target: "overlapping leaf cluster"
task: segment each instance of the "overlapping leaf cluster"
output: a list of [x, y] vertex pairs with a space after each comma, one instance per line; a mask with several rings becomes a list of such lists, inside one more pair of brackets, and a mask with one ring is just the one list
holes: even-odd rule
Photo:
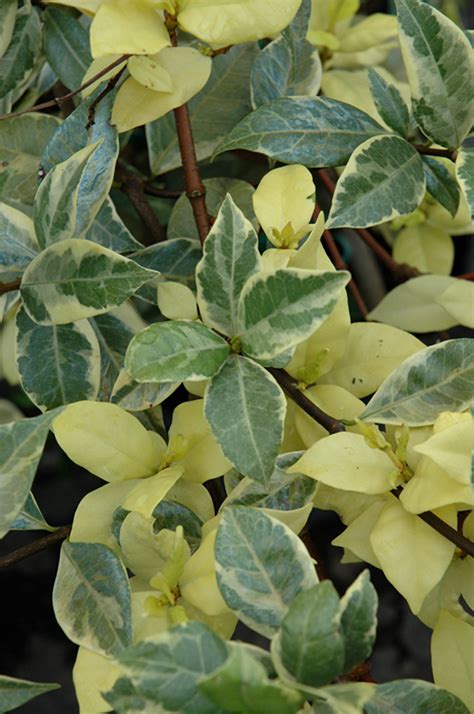
[[[28, 0], [0, 0], [0, 108], [6, 114], [24, 109], [61, 82], [73, 91], [75, 106], [64, 120], [38, 111], [0, 120], [0, 372], [40, 413], [27, 418], [10, 402], [0, 403], [0, 537], [12, 530], [51, 530], [31, 491], [48, 432], [72, 461], [107, 483], [90, 492], [77, 508], [68, 540], [63, 544], [53, 596], [54, 613], [63, 631], [79, 648], [73, 675], [81, 714], [107, 712], [255, 713], [445, 711], [462, 714], [472, 709], [473, 558], [455, 543], [474, 541], [473, 400], [474, 355], [471, 338], [450, 339], [430, 347], [411, 334], [472, 326], [473, 284], [451, 276], [455, 235], [472, 232], [474, 178], [471, 137], [474, 114], [474, 65], [471, 36], [426, 2], [397, 0], [397, 15], [358, 16], [358, 0], [226, 2], [222, 0], [64, 0], [39, 10]], [[354, 680], [354, 670], [371, 655], [376, 633], [377, 596], [365, 569], [341, 599], [330, 581], [319, 582], [313, 561], [300, 537], [314, 508], [335, 510], [346, 528], [333, 542], [344, 549], [343, 562], [364, 562], [382, 570], [416, 615], [431, 628], [434, 685], [414, 679], [378, 685]], [[351, 322], [347, 270], [336, 270], [321, 241], [326, 230], [375, 226], [393, 248], [393, 259], [425, 273], [396, 286], [363, 321]], [[172, 110], [188, 102], [197, 159], [205, 164], [206, 207], [213, 224], [202, 246], [188, 197], [146, 199], [145, 191], [173, 194], [184, 141], [176, 132]], [[1, 676], [0, 710], [8, 711], [55, 687]], [[326, 220], [316, 203], [315, 168], [336, 167], [339, 178]], [[130, 211], [144, 204], [167, 225], [166, 240], [154, 243]], [[233, 638], [238, 620], [265, 639], [266, 649]], [[271, 161], [246, 163], [239, 150], [259, 153]], [[141, 194], [128, 193], [128, 202], [118, 191], [131, 181]], [[144, 174], [142, 149], [145, 136], [151, 177]], [[387, 58], [398, 51], [401, 59], [398, 75]]]

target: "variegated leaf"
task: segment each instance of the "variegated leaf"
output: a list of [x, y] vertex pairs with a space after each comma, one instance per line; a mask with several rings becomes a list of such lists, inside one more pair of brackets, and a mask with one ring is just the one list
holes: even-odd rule
[[330, 314], [349, 279], [348, 272], [321, 272], [289, 268], [255, 274], [246, 284], [240, 296], [238, 310], [238, 333], [241, 339], [243, 352], [251, 357], [262, 360], [269, 360], [306, 339]]
[[215, 223], [204, 244], [203, 256], [196, 269], [196, 278], [198, 293], [198, 302], [201, 315], [207, 325], [229, 336], [237, 335], [238, 328], [237, 308], [240, 295], [248, 279], [261, 268], [261, 262], [258, 250], [258, 238], [253, 227], [228, 194], [222, 205]]
[[186, 380], [196, 381], [212, 377], [225, 361], [229, 353], [229, 348], [225, 340], [201, 323], [182, 321], [170, 321], [153, 324], [134, 337], [127, 350], [125, 365], [128, 372], [137, 382], [180, 382]]
[[28, 216], [4, 203], [0, 203], [0, 280], [5, 283], [21, 275], [23, 271], [36, 256], [38, 252], [38, 248], [32, 220]]
[[23, 308], [18, 311], [16, 318], [17, 337], [16, 358], [22, 386], [32, 401], [43, 411], [81, 400], [93, 400], [97, 397], [100, 384], [100, 348], [94, 330], [86, 320], [63, 325], [39, 325], [31, 319]]
[[471, 211], [471, 215], [474, 216], [474, 148], [470, 147], [460, 149], [458, 153], [456, 164], [456, 174]]
[[26, 310], [35, 322], [46, 325], [65, 324], [104, 313], [121, 304], [141, 286], [157, 275], [154, 271], [147, 270], [114, 252], [83, 239], [66, 239], [48, 247], [29, 265], [23, 276], [21, 287], [21, 293]]
[[470, 130], [474, 120], [474, 62], [472, 48], [463, 31], [444, 15], [427, 3], [417, 0], [397, 0], [400, 44], [411, 90], [413, 111], [416, 119], [425, 134], [434, 142], [450, 148], [458, 148]]
[[354, 151], [338, 182], [327, 224], [332, 229], [340, 227], [365, 227], [375, 225], [414, 211], [422, 201], [425, 191], [425, 181], [422, 161], [416, 150], [402, 138], [395, 136], [379, 136], [368, 140]]

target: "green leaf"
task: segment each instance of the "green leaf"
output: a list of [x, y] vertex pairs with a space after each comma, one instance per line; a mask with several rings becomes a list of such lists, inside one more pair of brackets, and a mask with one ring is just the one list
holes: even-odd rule
[[216, 154], [236, 149], [245, 149], [263, 154], [284, 163], [301, 163], [308, 167], [340, 166], [346, 163], [354, 150], [362, 143], [370, 138], [384, 133], [383, 128], [366, 114], [353, 106], [324, 97], [311, 98], [307, 97], [281, 98], [259, 108], [247, 116], [230, 132], [216, 149]]
[[434, 142], [450, 148], [458, 148], [471, 129], [474, 118], [474, 68], [471, 46], [463, 31], [440, 12], [421, 0], [397, 0], [400, 45], [412, 95], [412, 105], [415, 117], [424, 133]]
[[10, 530], [46, 530], [52, 532], [56, 531], [56, 528], [48, 524], [45, 519], [32, 493], [30, 492], [21, 510], [17, 515], [16, 519], [12, 525]]
[[282, 623], [290, 603], [297, 594], [310, 588], [318, 582], [313, 563], [300, 539], [286, 526], [257, 509], [241, 506], [225, 507], [218, 529], [215, 545], [216, 570], [218, 585], [222, 595], [227, 604], [247, 626], [266, 637], [271, 637]]
[[269, 680], [264, 666], [246, 650], [242, 643], [236, 643], [225, 663], [212, 674], [200, 681], [198, 688], [205, 695], [217, 706], [228, 712], [234, 712], [238, 714], [260, 714], [265, 711], [275, 714], [296, 714], [303, 702], [303, 698], [301, 694], [279, 682]]
[[330, 314], [349, 279], [348, 272], [323, 272], [288, 268], [256, 274], [247, 282], [241, 294], [238, 307], [238, 329], [242, 344], [242, 351], [255, 359], [269, 360], [306, 339], [319, 327]]
[[[315, 480], [298, 473], [290, 474], [286, 472], [287, 467], [294, 464], [303, 452], [294, 452], [292, 453], [282, 454], [277, 457], [275, 468], [266, 486], [256, 481], [246, 477], [241, 479], [226, 499], [225, 505], [238, 505], [286, 511], [295, 510], [303, 507], [313, 499], [317, 485]], [[233, 470], [229, 473], [228, 478], [238, 478], [238, 471]]]
[[345, 647], [344, 672], [349, 672], [356, 666], [368, 658], [372, 651], [376, 636], [378, 599], [376, 591], [370, 580], [370, 574], [368, 570], [364, 570], [347, 590], [340, 603], [341, 615], [341, 630], [343, 635]]
[[110, 399], [111, 402], [120, 406], [127, 411], [135, 411], [137, 412], [147, 410], [161, 403], [171, 395], [179, 387], [179, 382], [165, 382], [161, 383], [149, 382], [140, 383], [131, 379], [126, 372], [122, 372], [114, 385]]
[[[178, 282], [191, 288], [195, 289], [195, 270], [202, 254], [201, 246], [198, 240], [183, 238], [177, 238], [162, 242], [144, 249], [131, 255], [132, 259], [143, 267], [159, 271], [162, 280]], [[156, 286], [155, 282], [140, 289], [138, 296], [155, 306], [157, 301]]]
[[195, 381], [212, 377], [226, 360], [229, 350], [227, 342], [200, 322], [168, 321], [151, 325], [133, 338], [127, 351], [125, 365], [128, 372], [138, 382], [155, 382], [191, 380]]
[[462, 338], [443, 342], [427, 348], [407, 359], [385, 380], [370, 401], [360, 418], [372, 422], [399, 424], [405, 423], [410, 426], [432, 425], [441, 411], [463, 411], [469, 407], [472, 401], [472, 384], [474, 377], [474, 360], [473, 339]]
[[118, 253], [128, 253], [142, 249], [142, 245], [135, 239], [123, 222], [119, 215], [111, 198], [107, 197], [101, 207], [88, 231], [84, 237], [89, 240]]
[[414, 679], [404, 679], [383, 684], [377, 686], [374, 695], [365, 705], [366, 714], [379, 714], [383, 712], [389, 714], [406, 714], [409, 710], [410, 714], [446, 714], [468, 714], [468, 709], [458, 697], [428, 682]]
[[1, 59], [9, 46], [12, 38], [15, 25], [16, 16], [18, 9], [18, 4], [17, 0], [0, 0], [0, 11], [2, 19], [2, 23], [0, 29], [0, 59]]
[[133, 331], [123, 322], [112, 314], [104, 314], [91, 319], [90, 323], [97, 337], [99, 343], [100, 351], [101, 380], [98, 397], [100, 401], [109, 401], [115, 384], [120, 372], [124, 365], [125, 354], [129, 343], [134, 335]]
[[459, 183], [463, 191], [472, 214], [474, 217], [474, 148], [470, 147], [460, 149], [456, 161], [456, 175]]
[[178, 526], [183, 526], [184, 536], [193, 553], [200, 544], [202, 536], [202, 521], [190, 508], [176, 501], [162, 500], [155, 508], [152, 514], [154, 520], [153, 525], [153, 531], [155, 534], [164, 529], [175, 531]]
[[286, 409], [286, 402], [282, 391], [272, 376], [261, 366], [242, 356], [232, 355], [209, 384], [205, 396], [205, 415], [213, 433], [227, 459], [243, 474], [266, 485], [272, 474], [283, 434], [283, 428]]
[[29, 217], [4, 203], [0, 203], [0, 278], [2, 282], [8, 282], [20, 276], [24, 270], [37, 255], [38, 249], [33, 224]]
[[92, 61], [89, 42], [89, 33], [69, 9], [57, 7], [47, 7], [42, 16], [44, 24], [44, 49], [47, 60], [62, 83], [70, 90], [76, 90], [81, 84], [84, 76]]
[[30, 319], [22, 307], [16, 315], [17, 340], [16, 345], [16, 358], [22, 386], [34, 404], [43, 411], [81, 400], [96, 400], [100, 385], [100, 348], [94, 330], [86, 320], [65, 325], [55, 325], [47, 326], [39, 325]]
[[[188, 103], [198, 162], [211, 156], [216, 146], [251, 109], [249, 78], [252, 65], [259, 49], [255, 42], [233, 46], [228, 52], [213, 59], [211, 76], [204, 88]], [[181, 158], [173, 114], [170, 113], [158, 121], [148, 124], [146, 128], [151, 169], [153, 174], [162, 174], [181, 166]]]
[[371, 67], [369, 67], [368, 74], [372, 96], [376, 108], [378, 113], [387, 125], [403, 137], [407, 138], [411, 134], [412, 128], [412, 119], [408, 108], [402, 96], [396, 86], [387, 82], [382, 75]]
[[41, 157], [47, 144], [60, 123], [55, 117], [43, 114], [32, 113], [0, 122], [0, 198], [11, 205], [32, 204], [38, 185], [38, 173]]
[[[320, 688], [314, 692], [315, 697], [313, 703], [313, 707], [312, 711], [316, 714], [360, 714], [367, 711], [365, 707], [367, 703], [371, 698], [375, 689], [375, 685], [371, 684], [358, 682], [359, 683], [348, 683], [332, 685], [328, 687]], [[382, 714], [382, 709], [377, 712], [377, 714]], [[388, 714], [384, 709], [383, 714]]]
[[292, 601], [281, 625], [280, 636], [280, 650], [281, 660], [285, 668], [299, 683], [315, 687], [328, 683], [344, 672], [344, 639], [340, 626], [341, 615], [338, 595], [332, 583], [326, 580], [305, 591], [298, 594]]
[[26, 680], [18, 679], [3, 675], [0, 675], [0, 709], [1, 713], [10, 711], [19, 707], [36, 697], [53, 690], [60, 688], [59, 684], [38, 683]]
[[[246, 181], [233, 178], [224, 177], [207, 179], [203, 181], [206, 191], [206, 205], [209, 215], [216, 217], [226, 196], [229, 193], [234, 202], [254, 228], [258, 231], [258, 222], [254, 213], [252, 197], [255, 192], [254, 187]], [[175, 204], [172, 211], [167, 228], [168, 239], [178, 238], [184, 236], [199, 240], [197, 229], [191, 204], [186, 195], [182, 194]]]
[[460, 193], [458, 185], [449, 170], [441, 163], [435, 159], [429, 156], [422, 156], [423, 167], [425, 175], [426, 187], [431, 196], [436, 200], [454, 217], [458, 211], [460, 198]]
[[322, 69], [320, 58], [317, 50], [306, 38], [311, 10], [311, 2], [305, 0], [302, 4], [299, 11], [292, 22], [281, 34], [277, 39], [267, 45], [257, 57], [252, 67], [251, 78], [251, 87], [252, 103], [254, 108], [270, 102], [280, 97], [298, 96], [316, 96], [320, 88]]
[[138, 288], [157, 274], [109, 250], [83, 239], [67, 239], [49, 246], [32, 261], [24, 273], [21, 286], [21, 293], [27, 312], [34, 321], [46, 325], [67, 323], [104, 313], [126, 301]]
[[203, 256], [196, 269], [196, 277], [200, 314], [207, 325], [229, 336], [236, 336], [238, 329], [237, 308], [240, 294], [247, 280], [262, 267], [258, 248], [258, 238], [253, 227], [228, 194], [223, 202], [216, 220], [204, 244]]
[[156, 703], [153, 693], [139, 694], [137, 690], [129, 679], [122, 677], [116, 681], [112, 690], [107, 693], [102, 692], [101, 695], [105, 699], [113, 706], [114, 710], [117, 714], [168, 714], [165, 710]]
[[55, 166], [41, 183], [35, 198], [34, 215], [36, 234], [41, 247], [43, 248], [65, 239], [82, 237], [78, 229], [79, 196], [81, 181], [86, 170], [88, 162], [99, 147], [99, 143], [86, 146], [65, 161]]
[[22, 7], [18, 10], [13, 34], [9, 46], [0, 61], [0, 98], [5, 96], [8, 92], [18, 89], [27, 81], [38, 62], [41, 48], [41, 23], [36, 8], [32, 8], [30, 0], [26, 0]]
[[58, 569], [53, 591], [53, 606], [56, 618], [60, 626], [71, 641], [101, 654], [116, 656], [131, 643], [132, 636], [131, 613], [131, 600], [127, 573], [123, 564], [114, 552], [104, 545], [95, 543], [77, 543], [63, 542]]
[[0, 538], [6, 534], [14, 522], [28, 497], [51, 422], [57, 415], [57, 411], [29, 419], [23, 419], [4, 425], [0, 425]]
[[[163, 710], [157, 705], [162, 705], [164, 711], [185, 714], [224, 714], [223, 710], [213, 705], [198, 689], [198, 682], [223, 664], [228, 656], [226, 643], [204, 624], [197, 622], [190, 622], [183, 625], [177, 625], [158, 636], [152, 637], [129, 648], [120, 655], [119, 662], [125, 672], [125, 677], [120, 678], [110, 693], [105, 695], [105, 699], [115, 706], [117, 695], [128, 680], [131, 684], [137, 697], [142, 698], [144, 702], [155, 703], [157, 714]], [[119, 709], [119, 713], [128, 713], [129, 709]]]
[[354, 151], [337, 184], [328, 220], [326, 226], [332, 229], [340, 227], [363, 227], [375, 225], [412, 212], [416, 209], [423, 199], [425, 191], [425, 181], [422, 161], [417, 151], [405, 140], [396, 136], [378, 136], [368, 140]]
[[118, 154], [118, 141], [116, 136], [111, 140], [109, 136], [86, 146], [52, 168], [40, 186], [35, 199], [35, 226], [39, 243], [43, 247], [68, 238], [80, 238], [88, 231], [107, 196], [112, 184], [116, 158]]
[[446, 291], [458, 281], [453, 277], [441, 275], [423, 275], [404, 282], [389, 292], [375, 308], [368, 315], [368, 319], [386, 323], [408, 331], [421, 333], [448, 329], [458, 324], [458, 319], [446, 310], [441, 304], [437, 304], [437, 300]]

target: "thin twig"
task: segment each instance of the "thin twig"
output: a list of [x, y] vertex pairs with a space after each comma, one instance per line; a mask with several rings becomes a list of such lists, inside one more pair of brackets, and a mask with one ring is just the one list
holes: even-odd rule
[[318, 407], [307, 397], [303, 393], [298, 386], [298, 382], [283, 369], [271, 368], [267, 371], [269, 371], [287, 394], [291, 397], [291, 399], [301, 407], [305, 412], [322, 426], [330, 433], [336, 433], [345, 431], [345, 427], [343, 423], [329, 415]]
[[95, 123], [95, 113], [98, 105], [115, 87], [126, 69], [126, 65], [125, 65], [119, 69], [119, 70], [108, 82], [106, 86], [102, 92], [96, 97], [89, 108], [88, 113], [88, 121], [86, 126], [86, 130], [92, 127]]
[[455, 276], [458, 279], [462, 279], [471, 281], [474, 280], [474, 272], [470, 272], [472, 273], [463, 274]]
[[[338, 247], [331, 232], [326, 229], [323, 234], [325, 243], [335, 266], [338, 270], [346, 270], [350, 272], [347, 265], [343, 259]], [[366, 319], [369, 311], [364, 301], [357, 285], [351, 274], [351, 279], [348, 286], [359, 311], [363, 319]]]
[[184, 189], [182, 190], [172, 190], [156, 188], [156, 187], [148, 183], [144, 183], [144, 189], [145, 193], [156, 197], [173, 199], [178, 198], [184, 193]]
[[59, 528], [52, 533], [36, 540], [31, 543], [16, 550], [0, 558], [0, 569], [8, 567], [17, 563], [35, 554], [44, 550], [50, 546], [63, 541], [69, 536], [71, 529], [70, 524]]
[[77, 89], [66, 94], [60, 97], [56, 97], [51, 100], [41, 103], [20, 111], [0, 116], [0, 121], [18, 117], [28, 113], [34, 112], [61, 106], [64, 103], [70, 100], [100, 79], [110, 71], [124, 62], [128, 59], [130, 55], [125, 54], [108, 65], [82, 85]]
[[0, 296], [9, 292], [19, 289], [21, 284], [21, 278], [19, 278], [15, 280], [7, 283], [0, 283]]
[[442, 149], [425, 146], [421, 145], [413, 144], [413, 148], [414, 148], [421, 154], [434, 156], [443, 157], [447, 158], [454, 162], [457, 156], [457, 152], [447, 149]]
[[145, 241], [146, 245], [152, 245], [162, 241], [166, 238], [165, 232], [157, 216], [152, 207], [146, 198], [144, 181], [137, 175], [127, 171], [123, 166], [117, 166], [115, 175], [120, 184], [121, 190], [127, 195], [140, 217], [147, 232], [146, 240]]

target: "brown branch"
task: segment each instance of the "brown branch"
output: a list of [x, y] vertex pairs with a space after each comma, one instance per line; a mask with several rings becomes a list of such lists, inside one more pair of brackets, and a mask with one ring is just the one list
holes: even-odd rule
[[143, 179], [136, 174], [129, 172], [122, 166], [117, 166], [115, 176], [120, 184], [120, 189], [127, 195], [141, 219], [144, 226], [148, 234], [145, 241], [146, 245], [152, 245], [166, 239], [165, 232], [157, 216], [148, 201], [145, 194], [145, 187]]
[[282, 388], [295, 403], [302, 408], [305, 412], [322, 426], [330, 433], [336, 433], [345, 431], [344, 424], [326, 413], [318, 407], [307, 397], [303, 393], [298, 386], [298, 382], [283, 369], [271, 368], [267, 371], [271, 373]]
[[462, 279], [471, 281], [474, 280], [474, 272], [469, 273], [455, 276], [458, 279]]
[[[363, 228], [352, 228], [364, 241], [371, 249], [374, 253], [385, 266], [396, 278], [399, 283], [409, 278], [421, 275], [420, 271], [406, 264], [401, 264], [394, 260], [388, 251], [384, 249], [382, 245], [377, 241], [367, 229]], [[319, 169], [316, 174], [321, 180], [324, 185], [332, 197], [336, 189], [336, 185], [324, 169]]]
[[110, 71], [124, 62], [128, 59], [130, 55], [125, 54], [108, 65], [82, 85], [77, 89], [66, 94], [60, 97], [56, 97], [51, 100], [41, 103], [20, 111], [4, 115], [0, 115], [0, 121], [21, 116], [28, 113], [39, 111], [56, 107], [61, 107], [61, 105], [69, 101], [85, 89], [92, 85]]
[[[332, 260], [335, 266], [339, 270], [346, 270], [350, 272], [348, 267], [343, 258], [335, 241], [331, 232], [327, 228], [324, 232], [324, 240], [330, 254]], [[368, 309], [364, 301], [357, 285], [352, 276], [348, 286], [359, 311], [364, 320], [366, 319], [368, 314]]]
[[8, 567], [17, 563], [27, 558], [32, 555], [42, 551], [50, 546], [63, 541], [69, 536], [71, 529], [71, 525], [59, 527], [56, 531], [36, 540], [31, 543], [16, 550], [0, 558], [0, 569]]
[[178, 198], [184, 193], [184, 189], [182, 190], [173, 190], [163, 189], [157, 188], [152, 185], [148, 183], [144, 183], [144, 189], [145, 193], [156, 197], [173, 199]]
[[126, 69], [126, 65], [125, 65], [119, 69], [119, 70], [108, 82], [106, 86], [102, 92], [96, 97], [89, 108], [88, 113], [88, 121], [85, 128], [87, 130], [92, 127], [95, 123], [95, 114], [97, 107], [102, 100], [115, 88], [118, 82]]
[[444, 157], [449, 159], [455, 163], [457, 156], [457, 152], [447, 149], [443, 149], [435, 148], [423, 145], [413, 144], [413, 148], [414, 148], [421, 154], [433, 156]]
[[19, 278], [11, 282], [5, 283], [0, 283], [0, 296], [9, 292], [19, 289], [21, 284], [21, 278]]

